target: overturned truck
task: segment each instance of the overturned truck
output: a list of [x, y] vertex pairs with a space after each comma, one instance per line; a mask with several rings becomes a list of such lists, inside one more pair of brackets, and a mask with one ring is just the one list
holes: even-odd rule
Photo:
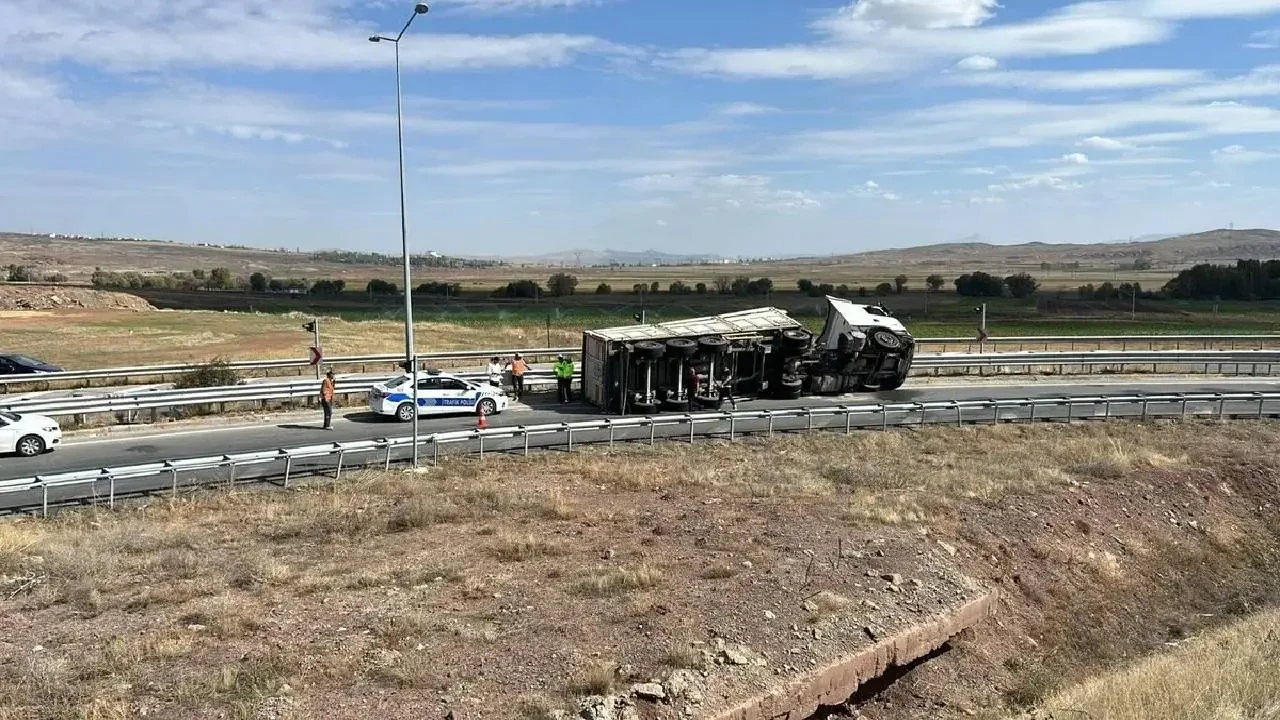
[[582, 386], [585, 399], [610, 414], [639, 414], [721, 408], [726, 401], [756, 397], [792, 399], [805, 395], [832, 395], [856, 391], [893, 390], [904, 384], [914, 357], [916, 341], [906, 329], [885, 307], [858, 304], [828, 295], [825, 325], [817, 337], [783, 310], [770, 307], [658, 324], [641, 324], [585, 332], [583, 340]]

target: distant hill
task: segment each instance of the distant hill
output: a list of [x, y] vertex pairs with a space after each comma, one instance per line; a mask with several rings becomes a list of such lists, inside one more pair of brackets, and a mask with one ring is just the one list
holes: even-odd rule
[[653, 250], [629, 251], [606, 249], [576, 249], [549, 253], [526, 257], [514, 257], [504, 256], [503, 259], [513, 263], [524, 263], [554, 266], [570, 266], [643, 265], [688, 265], [720, 262], [723, 258], [713, 255], [697, 255], [675, 254]]
[[1173, 268], [1202, 263], [1233, 263], [1238, 259], [1280, 259], [1280, 231], [1268, 229], [1217, 229], [1204, 232], [1169, 237], [1147, 236], [1140, 240], [1086, 244], [1056, 244], [1037, 242], [1012, 245], [996, 245], [984, 242], [967, 241], [857, 253], [824, 258], [823, 261], [880, 266], [897, 264], [928, 265], [971, 265], [986, 262], [1007, 265], [1026, 265], [1079, 262], [1086, 265], [1129, 264], [1140, 258], [1148, 259], [1156, 267]]

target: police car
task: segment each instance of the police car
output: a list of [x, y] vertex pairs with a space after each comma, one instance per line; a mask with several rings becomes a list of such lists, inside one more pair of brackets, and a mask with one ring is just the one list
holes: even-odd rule
[[[418, 415], [431, 415], [469, 412], [473, 413], [482, 408], [487, 416], [499, 413], [508, 407], [508, 399], [501, 389], [487, 384], [482, 385], [462, 378], [435, 370], [417, 373]], [[401, 421], [413, 420], [413, 387], [410, 375], [404, 374], [375, 386], [369, 392], [369, 406], [375, 414], [395, 417]]]

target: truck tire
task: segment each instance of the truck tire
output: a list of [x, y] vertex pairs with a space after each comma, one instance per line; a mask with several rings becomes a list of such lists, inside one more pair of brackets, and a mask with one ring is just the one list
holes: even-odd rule
[[674, 338], [666, 341], [666, 350], [671, 356], [687, 358], [695, 354], [698, 348], [698, 343], [693, 340], [682, 338]]
[[656, 360], [662, 358], [667, 348], [664, 344], [652, 341], [639, 341], [634, 346], [634, 350], [640, 358], [650, 360]]
[[879, 385], [879, 391], [893, 391], [899, 389], [905, 382], [907, 378], [904, 376], [900, 377], [896, 377], [882, 381]]
[[897, 351], [902, 349], [904, 344], [903, 340], [891, 331], [882, 329], [873, 331], [870, 335], [870, 340], [872, 344], [881, 349], [888, 351]]
[[812, 333], [802, 329], [791, 329], [781, 332], [782, 345], [789, 349], [798, 350], [807, 350], [811, 343], [813, 337]]
[[728, 351], [729, 343], [726, 339], [720, 336], [705, 336], [698, 339], [698, 346], [705, 352], [713, 354], [722, 354]]
[[631, 405], [631, 409], [633, 413], [643, 415], [654, 415], [658, 414], [658, 403], [642, 402], [636, 402]]
[[666, 399], [661, 404], [661, 410], [669, 412], [680, 412], [688, 410], [688, 402], [675, 399]]
[[695, 396], [695, 404], [699, 407], [704, 409], [717, 410], [721, 409], [724, 400], [718, 395], [714, 396], [703, 395]]
[[785, 399], [792, 399], [799, 398], [802, 394], [803, 380], [800, 376], [792, 375], [785, 375], [780, 381], [778, 389], [778, 397]]

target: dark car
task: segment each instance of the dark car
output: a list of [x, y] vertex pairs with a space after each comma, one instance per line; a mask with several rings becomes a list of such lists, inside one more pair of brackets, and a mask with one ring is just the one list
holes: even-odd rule
[[39, 373], [59, 372], [63, 370], [58, 366], [20, 354], [8, 354], [0, 353], [0, 375], [34, 374]]

